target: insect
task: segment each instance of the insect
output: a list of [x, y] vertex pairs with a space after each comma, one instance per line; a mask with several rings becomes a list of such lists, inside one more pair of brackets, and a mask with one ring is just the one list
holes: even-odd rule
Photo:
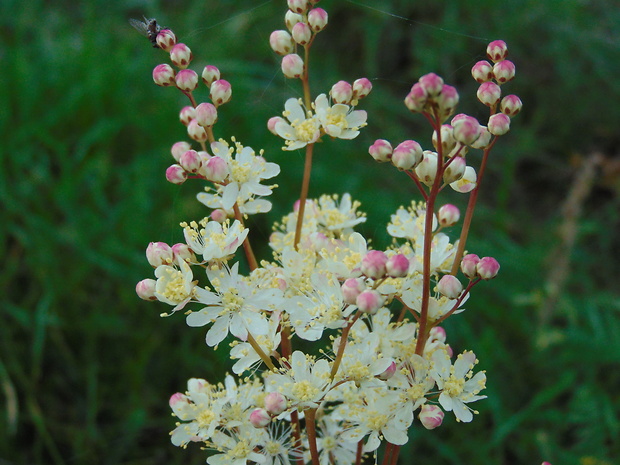
[[144, 21], [133, 19], [129, 19], [130, 25], [139, 32], [150, 40], [154, 48], [159, 48], [156, 41], [157, 34], [162, 30], [162, 27], [157, 24], [157, 20], [153, 18], [148, 19], [144, 16]]

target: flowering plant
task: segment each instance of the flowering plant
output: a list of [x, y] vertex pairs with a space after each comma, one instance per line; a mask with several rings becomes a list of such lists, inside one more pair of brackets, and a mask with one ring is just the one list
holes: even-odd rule
[[[329, 138], [354, 139], [367, 124], [367, 113], [357, 108], [373, 87], [367, 78], [339, 82], [314, 98], [311, 93], [309, 58], [314, 39], [328, 24], [328, 12], [315, 6], [318, 0], [287, 0], [286, 28], [271, 33], [270, 47], [282, 57], [282, 72], [287, 78], [299, 80], [303, 97], [287, 99], [282, 115], [270, 118], [266, 127], [283, 141], [283, 151], [305, 149], [305, 169], [295, 209], [276, 224], [269, 240], [273, 259], [259, 261], [254, 254], [246, 225], [251, 215], [271, 211], [267, 198], [276, 186], [263, 183], [279, 174], [280, 167], [234, 137], [216, 140], [214, 130], [221, 107], [231, 100], [232, 88], [215, 66], [206, 66], [200, 76], [189, 67], [194, 54], [169, 30], [150, 22], [153, 45], [169, 53], [172, 65], [159, 64], [152, 73], [156, 85], [177, 87], [191, 102], [179, 112], [191, 142], [176, 142], [170, 150], [176, 162], [166, 170], [167, 180], [177, 185], [196, 178], [209, 184], [196, 198], [212, 210], [208, 218], [181, 224], [185, 241], [171, 246], [160, 241], [149, 244], [146, 254], [156, 276], [139, 282], [136, 289], [141, 299], [162, 301], [173, 308], [166, 316], [182, 310], [190, 327], [206, 327], [206, 344], [217, 349], [231, 334], [230, 357], [236, 361], [222, 383], [192, 377], [185, 392], [173, 394], [169, 403], [178, 422], [171, 434], [173, 444], [183, 447], [194, 441], [216, 452], [207, 458], [208, 464], [360, 464], [365, 455], [376, 453], [382, 441], [386, 443], [384, 463], [394, 465], [416, 417], [426, 429], [438, 428], [449, 411], [461, 422], [471, 422], [476, 412], [470, 404], [484, 398], [486, 372], [474, 370], [478, 360], [472, 351], [453, 352], [441, 323], [462, 311], [473, 287], [496, 276], [500, 267], [495, 258], [466, 253], [467, 236], [491, 150], [522, 106], [516, 95], [502, 96], [502, 86], [516, 75], [504, 42], [496, 39], [487, 46], [488, 61], [476, 62], [471, 73], [480, 84], [477, 99], [490, 109], [484, 125], [469, 115], [455, 114], [460, 95], [433, 72], [420, 77], [403, 101], [411, 112], [421, 114], [431, 125], [433, 149], [424, 150], [416, 140], [405, 140], [395, 145], [380, 138], [367, 149], [375, 161], [389, 163], [408, 177], [422, 198], [396, 210], [386, 227], [394, 242], [384, 250], [372, 249], [355, 227], [367, 220], [349, 193], [308, 198], [313, 151], [319, 141], [329, 150]], [[461, 211], [452, 204], [439, 205], [439, 196], [446, 187], [469, 197], [460, 233], [456, 241], [445, 232], [459, 223]], [[209, 89], [210, 102], [197, 103], [195, 95], [201, 80]], [[236, 254], [242, 247], [249, 272], [243, 274]], [[476, 170], [467, 155], [480, 150], [483, 157]]]

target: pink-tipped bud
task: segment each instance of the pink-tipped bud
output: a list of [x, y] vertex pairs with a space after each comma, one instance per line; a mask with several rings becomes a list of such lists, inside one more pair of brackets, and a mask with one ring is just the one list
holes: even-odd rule
[[442, 342], [442, 343], [446, 341], [447, 336], [446, 332], [444, 328], [439, 326], [434, 326], [430, 331], [429, 336], [429, 340], [432, 341], [437, 341]]
[[191, 120], [195, 118], [195, 108], [191, 106], [187, 106], [183, 107], [181, 111], [180, 110], [179, 118], [182, 124], [186, 126], [190, 123]]
[[377, 139], [374, 144], [369, 147], [369, 153], [376, 161], [381, 162], [385, 162], [389, 161], [392, 155], [393, 150], [391, 145], [388, 140]]
[[304, 63], [302, 59], [299, 55], [295, 54], [288, 54], [282, 58], [281, 67], [283, 74], [288, 78], [300, 78], [304, 71]]
[[156, 295], [155, 297], [156, 281], [153, 279], [144, 279], [136, 284], [136, 293], [141, 300], [152, 301], [157, 300]]
[[182, 154], [191, 149], [191, 145], [188, 143], [184, 141], [179, 141], [181, 142], [176, 142], [171, 148], [171, 153], [174, 159], [178, 162], [179, 159]]
[[210, 91], [210, 97], [214, 105], [217, 106], [227, 103], [231, 100], [232, 93], [232, 89], [231, 85], [227, 80], [219, 79], [211, 84]]
[[312, 32], [310, 28], [306, 23], [302, 22], [298, 22], [292, 29], [292, 37], [295, 42], [300, 45], [307, 45], [310, 41], [312, 37]]
[[267, 125], [269, 131], [273, 134], [277, 136], [278, 136], [278, 134], [275, 128], [278, 123], [284, 123], [286, 122], [282, 117], [276, 116], [269, 119]]
[[[456, 141], [454, 137], [453, 132], [454, 128], [449, 124], [443, 124], [440, 129], [441, 139], [441, 150], [443, 155], [449, 154], [453, 150], [456, 145]], [[437, 131], [434, 131], [432, 137], [432, 143], [435, 149], [439, 151], [438, 142]]]
[[320, 8], [314, 8], [308, 12], [308, 21], [309, 25], [314, 32], [317, 33], [321, 31], [325, 28], [328, 23], [328, 14], [324, 9]]
[[185, 43], [179, 43], [174, 45], [170, 51], [170, 58], [172, 63], [179, 68], [184, 69], [188, 67], [193, 57], [193, 55], [190, 49]]
[[353, 96], [353, 88], [351, 84], [345, 81], [341, 80], [332, 86], [330, 91], [330, 95], [335, 103], [342, 104], [349, 104]]
[[401, 254], [397, 254], [388, 258], [386, 265], [386, 271], [388, 276], [396, 278], [401, 277], [407, 276], [409, 269], [410, 264], [409, 260], [405, 255]]
[[467, 254], [462, 258], [461, 263], [461, 269], [463, 273], [467, 278], [472, 279], [476, 277], [477, 273], [476, 269], [477, 265], [480, 261], [480, 259], [477, 255], [473, 254]]
[[169, 52], [176, 43], [176, 37], [172, 30], [168, 29], [163, 29], [156, 35], [156, 40], [158, 47], [167, 52]]
[[454, 225], [459, 221], [460, 217], [460, 213], [459, 209], [454, 205], [450, 204], [446, 204], [439, 208], [437, 215], [440, 225], [444, 227], [448, 227]]
[[423, 160], [423, 150], [419, 143], [413, 140], [406, 140], [398, 145], [393, 151], [391, 158], [391, 161], [393, 165], [401, 170], [411, 170]]
[[481, 133], [479, 137], [475, 142], [471, 144], [471, 147], [477, 149], [484, 149], [489, 145], [491, 141], [492, 135], [486, 126], [481, 126]]
[[458, 118], [454, 118], [451, 123], [453, 127], [453, 135], [456, 141], [460, 142], [465, 145], [470, 145], [477, 140], [481, 133], [481, 125], [474, 117], [468, 116], [463, 116]]
[[171, 183], [179, 185], [184, 183], [187, 179], [187, 174], [185, 170], [178, 164], [174, 164], [167, 168], [166, 173], [166, 179]]
[[287, 0], [287, 2], [289, 10], [293, 12], [298, 14], [302, 14], [306, 12], [308, 8], [308, 0]]
[[485, 105], [491, 107], [497, 104], [501, 96], [501, 91], [500, 87], [496, 83], [489, 81], [490, 82], [485, 82], [480, 85], [477, 91], [477, 96], [479, 101]]
[[146, 250], [146, 256], [147, 260], [152, 267], [156, 268], [161, 265], [170, 265], [173, 261], [173, 252], [171, 247], [167, 244], [163, 242], [150, 242]]
[[421, 162], [416, 166], [415, 170], [416, 174], [422, 183], [428, 186], [432, 186], [433, 183], [437, 174], [438, 158], [437, 154], [434, 152], [428, 150], [423, 152], [423, 158]]
[[500, 111], [510, 117], [513, 117], [518, 114], [521, 110], [522, 106], [522, 102], [519, 97], [513, 94], [505, 96], [501, 101], [500, 106]]
[[376, 250], [370, 250], [363, 258], [361, 264], [361, 271], [365, 276], [376, 279], [384, 277], [386, 273], [386, 265], [388, 258], [386, 254], [382, 251]]
[[271, 33], [269, 41], [272, 49], [276, 54], [284, 56], [290, 53], [294, 50], [295, 44], [289, 32], [284, 30], [276, 30]]
[[507, 44], [502, 40], [495, 40], [488, 44], [486, 52], [489, 59], [495, 63], [505, 59], [508, 55]]
[[449, 115], [453, 113], [457, 106], [459, 101], [459, 96], [458, 92], [455, 87], [448, 85], [443, 85], [441, 92], [435, 99], [438, 104], [440, 112], [445, 115], [445, 119]]
[[385, 381], [393, 377], [394, 374], [396, 373], [397, 367], [396, 363], [393, 360], [386, 370], [380, 374], [379, 373], [378, 378]]
[[264, 409], [260, 408], [256, 408], [251, 412], [250, 417], [250, 423], [256, 428], [263, 428], [267, 426], [271, 421], [271, 417], [268, 412]]
[[415, 83], [412, 87], [410, 91], [405, 98], [404, 102], [407, 108], [412, 112], [416, 113], [422, 111], [427, 102], [428, 94], [426, 90], [420, 83]]
[[196, 72], [190, 69], [181, 69], [177, 74], [175, 78], [176, 87], [185, 92], [191, 92], [197, 88], [198, 84], [198, 76]]
[[356, 304], [359, 310], [365, 313], [374, 314], [383, 306], [384, 300], [383, 296], [374, 290], [366, 290], [361, 292], [358, 296], [356, 300]]
[[546, 461], [541, 464], [542, 465], [551, 465], [551, 463]]
[[498, 262], [495, 258], [491, 257], [484, 257], [477, 263], [476, 268], [477, 274], [484, 280], [489, 280], [495, 278], [499, 272], [500, 266]]
[[203, 82], [206, 86], [210, 88], [213, 82], [220, 79], [221, 75], [220, 74], [220, 70], [216, 67], [211, 65], [207, 65], [203, 70], [201, 77]]
[[443, 179], [446, 184], [450, 184], [459, 180], [464, 176], [467, 165], [464, 157], [458, 156], [454, 156], [450, 161], [445, 167], [443, 174]]
[[476, 187], [477, 183], [477, 175], [475, 170], [472, 166], [467, 166], [464, 173], [462, 178], [450, 184], [450, 187], [454, 190], [461, 193], [467, 193], [472, 191]]
[[471, 73], [473, 78], [479, 83], [490, 81], [493, 77], [493, 68], [491, 64], [486, 60], [482, 60], [477, 62], [472, 68]]
[[503, 60], [493, 65], [493, 74], [495, 79], [498, 84], [503, 84], [510, 81], [515, 77], [516, 69], [514, 63], [509, 60]]
[[506, 114], [502, 113], [497, 113], [490, 116], [487, 125], [488, 130], [492, 135], [499, 136], [506, 134], [510, 128], [510, 118]]
[[226, 211], [221, 209], [217, 209], [212, 211], [210, 215], [210, 219], [219, 223], [222, 224], [227, 218], [228, 217]]
[[344, 301], [349, 304], [354, 305], [359, 294], [366, 289], [366, 286], [363, 279], [357, 278], [347, 278], [341, 286], [342, 293]]
[[217, 120], [217, 109], [212, 103], [203, 102], [198, 105], [195, 110], [195, 117], [197, 121], [201, 126], [206, 127], [212, 127]]
[[175, 260], [178, 258], [187, 262], [196, 263], [196, 257], [194, 253], [187, 244], [183, 243], [177, 243], [172, 246], [172, 249]]
[[228, 165], [224, 159], [216, 156], [208, 160], [207, 164], [204, 168], [205, 177], [210, 181], [215, 183], [219, 183], [223, 181], [228, 177], [229, 173]]
[[424, 88], [428, 96], [432, 98], [438, 95], [442, 90], [444, 83], [443, 79], [435, 73], [429, 73], [419, 78], [420, 85]]
[[298, 23], [299, 22], [303, 22], [304, 20], [303, 16], [288, 9], [285, 15], [285, 22], [286, 26], [289, 31], [292, 31], [294, 25]]
[[179, 164], [188, 172], [195, 173], [199, 171], [201, 167], [202, 160], [200, 155], [194, 150], [189, 150], [182, 154], [179, 160]]
[[153, 71], [153, 79], [156, 85], [164, 87], [171, 86], [176, 84], [175, 77], [175, 71], [170, 65], [166, 64], [160, 64], [155, 67]]
[[450, 299], [454, 299], [458, 298], [463, 290], [463, 287], [461, 283], [455, 276], [449, 275], [444, 275], [439, 281], [437, 285], [437, 289], [440, 294], [449, 298]]
[[441, 425], [445, 414], [441, 408], [435, 405], [426, 404], [422, 406], [419, 414], [419, 419], [421, 423], [426, 429], [431, 430], [440, 426]]
[[264, 400], [266, 410], [273, 415], [278, 415], [286, 410], [287, 406], [287, 401], [285, 397], [280, 393], [275, 391], [267, 394]]
[[205, 128], [200, 125], [197, 120], [194, 119], [188, 124], [187, 129], [188, 134], [190, 138], [198, 142], [204, 142], [207, 140], [208, 136]]
[[354, 81], [353, 86], [353, 98], [358, 100], [366, 97], [371, 92], [372, 88], [372, 84], [369, 79], [365, 78], [361, 78]]

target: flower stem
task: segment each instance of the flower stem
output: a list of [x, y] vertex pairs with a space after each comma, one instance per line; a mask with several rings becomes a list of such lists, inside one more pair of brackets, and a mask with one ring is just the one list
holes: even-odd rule
[[[258, 264], [252, 248], [250, 243], [249, 236], [246, 236], [245, 241], [244, 239], [243, 245], [247, 260], [251, 271], [252, 271], [258, 268]], [[244, 227], [244, 220], [237, 203], [235, 202], [233, 206], [235, 217], [241, 224]]]
[[305, 419], [306, 431], [313, 465], [320, 465], [320, 463], [316, 439], [316, 409], [308, 409], [304, 411], [305, 415]]
[[301, 238], [306, 200], [308, 196], [309, 187], [312, 164], [312, 159], [314, 144], [308, 144], [306, 147], [306, 153], [304, 171], [300, 196], [298, 213], [296, 227], [294, 242], [294, 247], [297, 248]]
[[248, 342], [263, 361], [272, 371], [276, 371], [276, 368], [272, 362], [270, 358], [262, 349], [249, 331], [248, 333]]
[[340, 342], [337, 355], [329, 377], [334, 380], [340, 365], [342, 359], [348, 336], [350, 329], [355, 322], [360, 316], [362, 312], [359, 310], [343, 330], [340, 338]]

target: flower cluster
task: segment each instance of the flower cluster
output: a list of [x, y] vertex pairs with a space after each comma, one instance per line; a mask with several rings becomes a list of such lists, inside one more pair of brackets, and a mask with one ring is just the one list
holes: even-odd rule
[[[315, 144], [325, 136], [353, 140], [366, 125], [367, 113], [354, 107], [372, 90], [369, 79], [335, 83], [329, 92], [310, 98], [309, 69], [299, 53], [308, 56], [314, 37], [328, 25], [328, 14], [308, 0], [289, 0], [284, 29], [272, 32], [270, 47], [281, 56], [284, 76], [301, 81], [304, 97], [287, 99], [283, 116], [270, 118], [267, 129], [285, 141], [283, 150], [305, 149], [307, 161], [300, 196], [291, 212], [275, 225], [269, 241], [273, 256], [259, 262], [254, 256], [245, 222], [251, 214], [270, 211], [271, 205], [265, 198], [274, 188], [260, 183], [279, 174], [279, 166], [234, 139], [215, 139], [213, 131], [218, 108], [230, 99], [230, 86], [213, 66], [205, 67], [201, 79], [209, 86], [211, 103], [196, 103], [193, 93], [198, 86], [197, 74], [187, 68], [193, 56], [185, 44], [177, 44], [173, 32], [165, 28], [156, 35], [156, 45], [168, 52], [177, 72], [169, 65], [158, 65], [153, 73], [157, 85], [178, 87], [192, 102], [180, 112], [196, 150], [187, 142], [176, 142], [171, 151], [177, 163], [168, 168], [167, 179], [176, 184], [195, 177], [211, 183], [197, 199], [212, 210], [208, 218], [181, 224], [185, 241], [174, 245], [154, 241], [147, 249], [147, 258], [156, 276], [137, 283], [137, 295], [146, 300], [157, 300], [172, 307], [170, 314], [183, 309], [189, 327], [204, 327], [206, 344], [216, 349], [225, 344], [235, 362], [223, 385], [191, 378], [185, 392], [172, 395], [170, 405], [179, 422], [172, 433], [172, 443], [181, 447], [195, 441], [216, 452], [207, 459], [208, 464], [358, 464], [363, 455], [377, 450], [383, 439], [391, 447], [405, 444], [415, 418], [428, 430], [439, 427], [448, 411], [460, 422], [471, 422], [477, 412], [470, 404], [483, 398], [486, 378], [473, 351], [454, 352], [441, 325], [448, 317], [461, 313], [473, 287], [496, 276], [500, 267], [495, 258], [466, 253], [465, 244], [488, 155], [522, 105], [517, 96], [507, 95], [500, 101], [502, 85], [514, 78], [514, 65], [506, 59], [506, 44], [494, 40], [486, 50], [492, 63], [478, 62], [471, 72], [480, 85], [477, 98], [491, 110], [485, 126], [466, 114], [455, 115], [459, 94], [434, 73], [422, 76], [405, 98], [405, 106], [414, 113], [422, 113], [431, 124], [433, 150], [424, 150], [420, 143], [409, 139], [394, 145], [380, 138], [367, 149], [377, 162], [390, 162], [410, 180], [423, 199], [395, 209], [386, 227], [393, 243], [384, 249], [372, 248], [356, 228], [367, 219], [349, 193], [308, 198], [309, 167]], [[460, 220], [460, 209], [451, 204], [438, 205], [438, 195], [447, 186], [469, 198], [461, 235], [454, 239], [449, 233]], [[476, 170], [469, 154], [481, 150], [483, 159]], [[236, 253], [242, 248], [247, 261], [241, 265]], [[311, 353], [300, 349], [315, 346]]]

